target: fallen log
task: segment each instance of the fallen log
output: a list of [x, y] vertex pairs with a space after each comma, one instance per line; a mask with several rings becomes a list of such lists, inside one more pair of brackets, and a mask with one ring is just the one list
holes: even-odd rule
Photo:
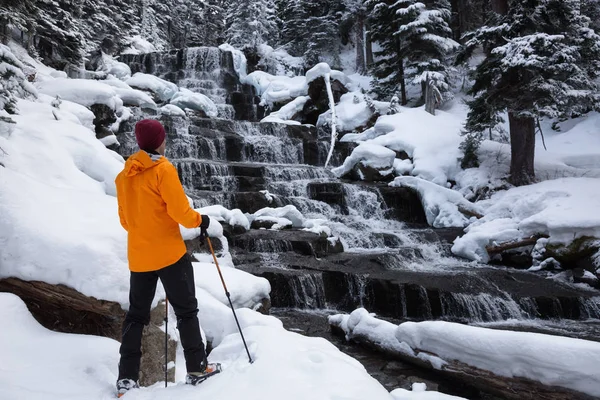
[[[434, 371], [448, 379], [457, 381], [486, 393], [508, 400], [593, 400], [595, 397], [560, 387], [543, 385], [539, 382], [524, 378], [498, 376], [489, 371], [474, 367], [456, 360], [443, 360], [436, 354], [418, 349], [410, 349], [407, 345], [404, 349], [400, 346], [394, 348], [386, 343], [377, 343], [367, 335], [360, 332], [352, 332], [350, 341], [359, 344], [397, 359], [425, 369]], [[345, 332], [337, 325], [330, 323], [332, 333], [346, 337]]]
[[474, 217], [478, 219], [480, 219], [484, 217], [483, 215], [473, 210], [468, 209], [461, 205], [458, 205], [458, 211], [468, 217]]
[[41, 325], [49, 329], [60, 332], [98, 335], [120, 340], [122, 321], [125, 313], [119, 304], [115, 302], [100, 300], [86, 296], [75, 290], [64, 285], [54, 285], [39, 281], [25, 281], [15, 278], [0, 279], [0, 292], [7, 292], [15, 294], [23, 300], [34, 317]]
[[535, 245], [537, 241], [541, 238], [548, 238], [548, 235], [535, 235], [537, 236], [532, 236], [524, 239], [506, 242], [496, 245], [486, 246], [486, 250], [489, 255], [498, 254], [508, 250], [514, 249], [527, 246]]

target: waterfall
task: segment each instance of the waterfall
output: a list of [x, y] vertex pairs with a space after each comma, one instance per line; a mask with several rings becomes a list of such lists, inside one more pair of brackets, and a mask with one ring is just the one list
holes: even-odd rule
[[327, 303], [325, 293], [325, 289], [322, 273], [308, 273], [310, 274], [294, 275], [291, 280], [291, 287], [293, 300], [295, 307], [299, 308], [320, 309], [327, 308]]
[[580, 299], [580, 310], [582, 318], [591, 319], [600, 319], [600, 296], [595, 296], [595, 297], [584, 299]]
[[509, 319], [523, 319], [531, 317], [520, 307], [518, 303], [507, 295], [503, 298], [485, 293], [481, 293], [476, 295], [472, 295], [457, 293], [441, 293], [440, 296], [443, 316], [447, 318], [460, 319], [471, 321], [482, 322], [497, 321]]

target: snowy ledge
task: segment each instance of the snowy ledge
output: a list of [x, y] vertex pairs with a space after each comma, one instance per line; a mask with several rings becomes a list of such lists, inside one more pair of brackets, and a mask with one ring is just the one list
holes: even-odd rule
[[440, 321], [408, 322], [396, 325], [376, 318], [361, 307], [349, 315], [340, 314], [329, 317], [329, 322], [332, 327], [344, 332], [346, 339], [366, 344], [398, 358], [426, 368], [438, 370], [445, 374], [506, 398], [520, 399], [520, 393], [537, 393], [538, 397], [547, 399], [570, 398], [584, 399], [588, 396], [600, 396], [600, 376], [596, 373], [600, 360], [600, 343], [590, 341], [525, 332], [506, 331], [476, 327]]

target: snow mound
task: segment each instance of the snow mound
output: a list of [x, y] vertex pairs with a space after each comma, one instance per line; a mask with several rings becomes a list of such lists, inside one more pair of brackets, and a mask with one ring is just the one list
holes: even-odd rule
[[458, 147], [463, 138], [460, 135], [464, 121], [456, 110], [449, 112], [437, 110], [437, 115], [433, 116], [421, 108], [401, 108], [400, 114], [386, 115], [379, 118], [374, 127], [378, 137], [366, 142], [387, 147], [395, 151], [405, 151], [412, 160], [414, 165], [412, 175], [445, 186], [447, 181], [454, 178], [460, 170], [459, 161], [461, 154]]
[[526, 238], [538, 234], [548, 235], [550, 243], [568, 244], [579, 237], [588, 236], [600, 238], [600, 215], [597, 211], [600, 206], [600, 179], [592, 178], [566, 178], [541, 182], [527, 186], [514, 188], [494, 194], [491, 199], [476, 203], [484, 209], [485, 217], [476, 221], [466, 228], [466, 234], [456, 240], [452, 248], [454, 254], [470, 259], [483, 262], [490, 261], [484, 246], [496, 243]]
[[58, 78], [37, 83], [38, 92], [54, 97], [58, 96], [62, 99], [67, 100], [82, 105], [86, 107], [90, 107], [95, 104], [104, 104], [114, 111], [118, 111], [123, 107], [123, 102], [118, 96], [114, 88], [99, 81], [82, 79], [68, 79]]
[[206, 96], [200, 93], [196, 93], [182, 87], [179, 92], [175, 93], [171, 99], [170, 103], [182, 109], [188, 108], [193, 110], [202, 111], [210, 118], [216, 118], [218, 115], [218, 110], [214, 102]]
[[221, 222], [225, 222], [232, 226], [241, 226], [246, 230], [250, 230], [250, 222], [248, 218], [238, 209], [229, 210], [224, 207], [220, 205], [214, 205], [197, 209], [195, 210], [201, 214], [209, 215], [211, 219], [214, 218]]
[[130, 67], [126, 64], [115, 59], [113, 57], [106, 54], [102, 54], [102, 63], [101, 70], [107, 74], [111, 75], [119, 79], [124, 79], [130, 77], [132, 74]]
[[435, 228], [452, 227], [464, 227], [469, 224], [469, 218], [465, 215], [465, 211], [472, 214], [482, 214], [482, 210], [476, 205], [468, 201], [457, 191], [443, 187], [422, 179], [406, 176], [408, 177], [398, 177], [388, 185], [399, 187], [408, 187], [417, 191], [423, 205], [428, 223]]
[[396, 154], [394, 151], [383, 146], [364, 142], [355, 148], [349, 157], [347, 157], [342, 166], [332, 169], [332, 171], [336, 176], [341, 177], [348, 173], [359, 163], [366, 167], [371, 167], [380, 170], [388, 170], [391, 174]]
[[136, 35], [128, 38], [129, 43], [129, 47], [120, 53], [123, 54], [143, 54], [150, 53], [158, 51], [156, 47], [145, 39], [138, 35]]
[[138, 72], [124, 82], [133, 88], [150, 91], [156, 94], [161, 101], [168, 101], [172, 99], [175, 94], [180, 90], [175, 84], [152, 75]]

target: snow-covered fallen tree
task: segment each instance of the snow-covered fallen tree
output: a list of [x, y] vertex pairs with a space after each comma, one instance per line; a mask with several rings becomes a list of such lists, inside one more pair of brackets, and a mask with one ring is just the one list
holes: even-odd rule
[[563, 178], [511, 189], [496, 193], [488, 200], [477, 202], [478, 206], [484, 210], [485, 216], [465, 228], [466, 234], [455, 241], [452, 250], [454, 254], [477, 261], [486, 262], [490, 259], [485, 247], [505, 242], [519, 240], [539, 235], [550, 237], [546, 243], [568, 245], [578, 238], [587, 237], [600, 238], [600, 216], [597, 211], [600, 207], [600, 187], [596, 178]]
[[364, 343], [405, 360], [446, 374], [510, 399], [524, 399], [526, 393], [537, 393], [535, 398], [556, 399], [592, 396], [600, 396], [600, 377], [596, 372], [600, 359], [600, 343], [584, 340], [535, 333], [506, 331], [476, 327], [440, 321], [408, 322], [397, 325], [378, 319], [361, 307], [348, 315], [339, 314], [330, 317], [329, 322], [332, 326], [343, 331], [347, 339]]

